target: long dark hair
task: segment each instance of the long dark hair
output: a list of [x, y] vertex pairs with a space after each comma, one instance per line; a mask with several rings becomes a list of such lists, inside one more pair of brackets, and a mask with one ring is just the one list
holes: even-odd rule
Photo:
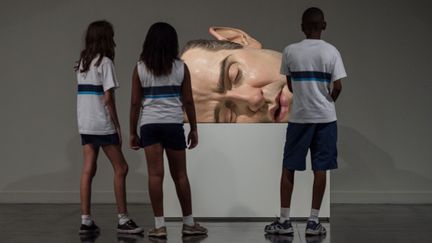
[[173, 61], [177, 59], [179, 50], [178, 39], [176, 30], [172, 26], [167, 23], [159, 22], [153, 24], [149, 29], [143, 45], [143, 49], [140, 55], [140, 60], [144, 62], [147, 68], [153, 75], [158, 76], [167, 75], [171, 73], [172, 69]]
[[114, 49], [116, 45], [113, 38], [114, 36], [114, 32], [112, 24], [104, 20], [99, 20], [91, 23], [88, 27], [86, 32], [85, 41], [85, 48], [81, 51], [79, 59], [75, 68], [76, 72], [79, 68], [82, 61], [82, 66], [79, 72], [87, 72], [89, 69], [92, 61], [98, 54], [99, 57], [95, 65], [99, 66], [104, 56], [110, 58], [113, 62], [114, 60], [115, 53]]

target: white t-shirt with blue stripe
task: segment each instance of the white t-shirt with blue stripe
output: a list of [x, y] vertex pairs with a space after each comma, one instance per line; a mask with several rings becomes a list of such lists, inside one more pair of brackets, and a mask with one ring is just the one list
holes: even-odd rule
[[[110, 89], [120, 87], [116, 77], [113, 63], [111, 59], [104, 56], [98, 68], [94, 65], [98, 61], [99, 57], [93, 58], [93, 60], [88, 71], [82, 74], [78, 69], [77, 74], [78, 89], [77, 96], [77, 106], [78, 128], [80, 134], [101, 135], [107, 135], [116, 133], [116, 130], [110, 116], [107, 108], [104, 103], [103, 98], [104, 92]], [[82, 67], [80, 64], [80, 70]]]
[[143, 97], [142, 98], [142, 107], [140, 123], [141, 126], [147, 124], [168, 123], [183, 124], [183, 105], [181, 99], [181, 88], [184, 77], [184, 63], [180, 60], [174, 60], [171, 73], [167, 75], [156, 77], [147, 69], [144, 62], [141, 61], [137, 63], [137, 71], [141, 84]]
[[333, 82], [347, 76], [345, 70], [339, 51], [332, 45], [323, 40], [313, 39], [306, 39], [302, 41], [288, 46], [283, 50], [281, 69], [280, 73], [290, 77], [293, 91], [293, 100], [290, 109], [289, 121], [296, 123], [324, 123], [337, 121], [335, 105], [330, 95]]

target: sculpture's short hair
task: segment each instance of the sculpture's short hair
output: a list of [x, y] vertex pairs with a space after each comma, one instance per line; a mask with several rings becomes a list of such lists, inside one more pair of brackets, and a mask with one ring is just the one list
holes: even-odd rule
[[238, 49], [242, 49], [244, 47], [243, 46], [237, 43], [226, 40], [211, 40], [197, 39], [199, 40], [194, 40], [188, 41], [184, 47], [183, 48], [180, 55], [181, 55], [185, 52], [190, 49], [197, 48], [201, 48], [209, 51], [213, 51]]

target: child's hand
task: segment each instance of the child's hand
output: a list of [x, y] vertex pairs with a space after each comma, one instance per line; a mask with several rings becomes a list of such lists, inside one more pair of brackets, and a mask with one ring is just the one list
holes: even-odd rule
[[197, 130], [192, 130], [189, 132], [188, 139], [188, 149], [192, 149], [196, 147], [198, 144], [198, 135]]
[[130, 135], [130, 148], [134, 150], [136, 150], [140, 149], [139, 140], [137, 135], [135, 133], [134, 135]]

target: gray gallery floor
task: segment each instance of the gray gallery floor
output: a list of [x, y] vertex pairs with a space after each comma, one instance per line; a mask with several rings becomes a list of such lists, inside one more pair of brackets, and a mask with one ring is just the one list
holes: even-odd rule
[[[321, 238], [304, 237], [305, 222], [294, 222], [295, 232], [293, 237], [281, 236], [265, 236], [263, 230], [265, 222], [201, 222], [210, 230], [207, 238], [181, 238], [181, 222], [168, 222], [168, 240], [153, 241], [147, 237], [131, 237], [115, 234], [116, 220], [115, 205], [93, 205], [93, 214], [102, 232], [96, 239], [89, 238], [81, 239], [77, 233], [79, 225], [79, 205], [73, 204], [54, 205], [46, 204], [0, 204], [0, 243], [31, 242], [41, 243], [58, 242], [93, 242], [106, 243], [115, 242], [134, 243], [149, 242], [162, 243], [169, 242], [198, 243], [243, 242], [248, 243], [257, 242], [278, 243], [305, 242], [309, 243], [340, 242], [348, 243], [357, 242], [364, 242], [368, 243], [381, 242], [432, 242], [432, 205], [345, 205], [339, 204], [331, 206], [331, 222], [325, 224], [329, 232], [328, 236]], [[152, 226], [153, 221], [150, 207], [145, 205], [130, 205], [129, 210], [136, 222], [148, 229]]]

